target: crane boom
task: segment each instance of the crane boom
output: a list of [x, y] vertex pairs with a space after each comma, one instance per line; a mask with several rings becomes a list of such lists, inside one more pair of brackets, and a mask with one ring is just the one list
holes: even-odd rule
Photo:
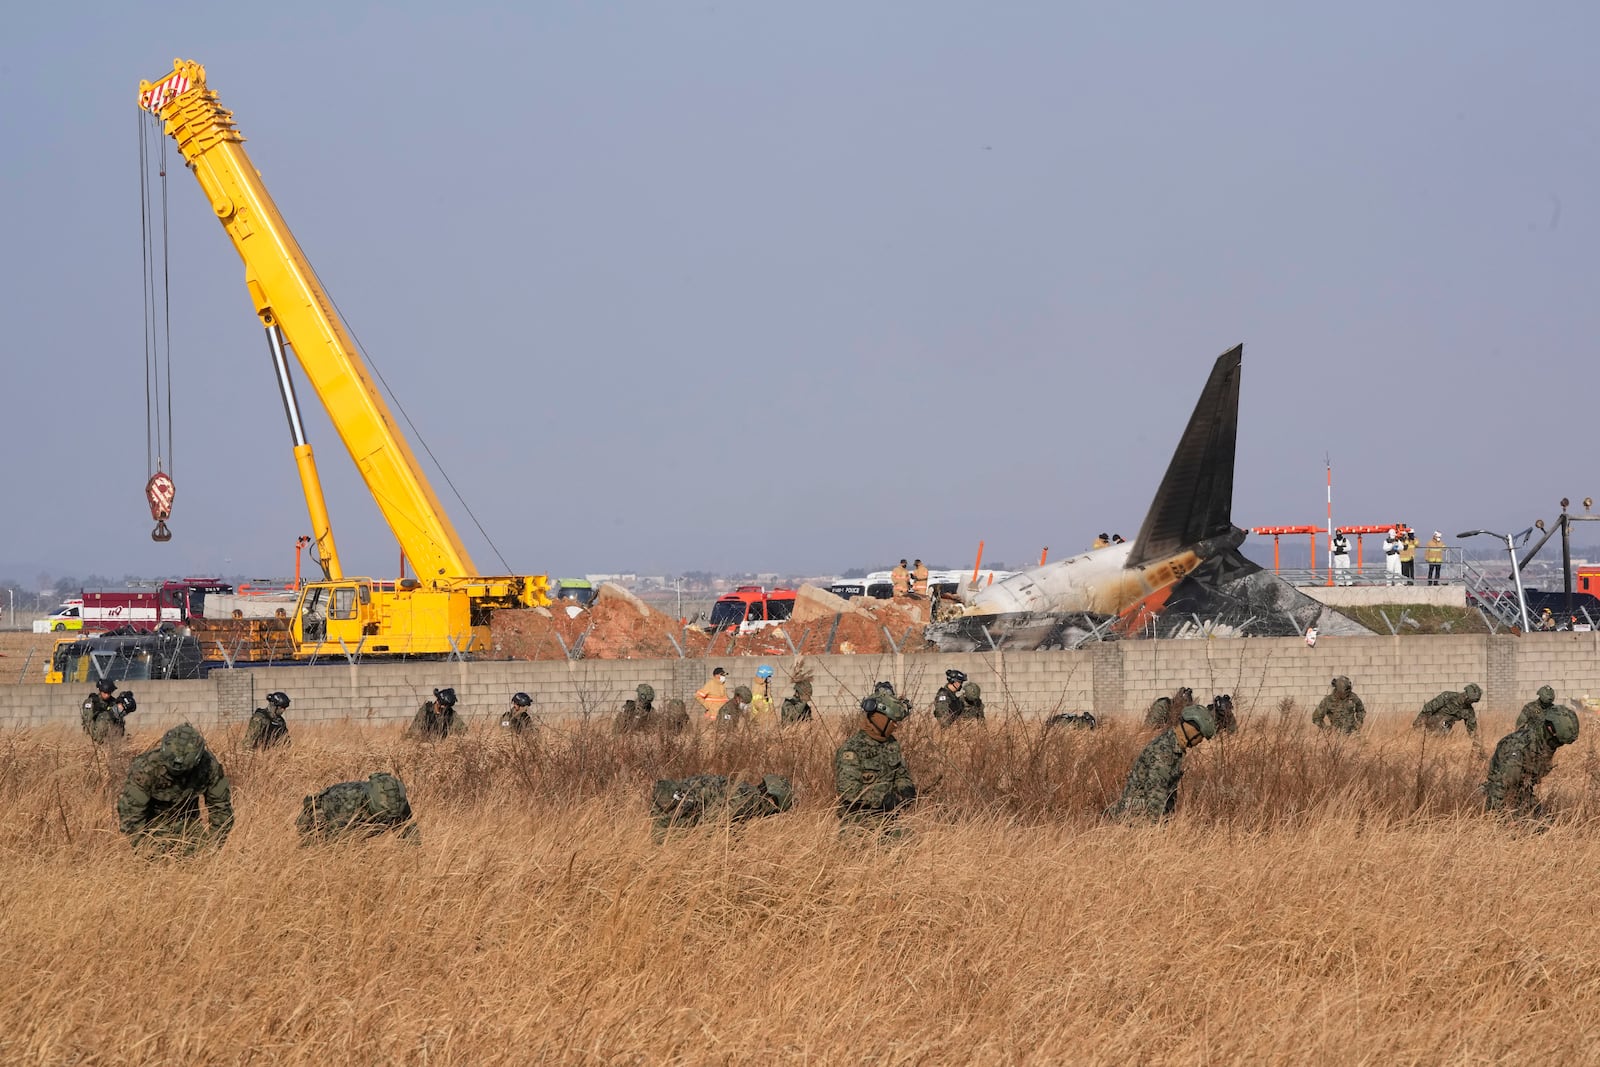
[[171, 75], [159, 83], [141, 85], [140, 105], [162, 119], [246, 267], [246, 283], [264, 328], [280, 327], [420, 581], [479, 573], [375, 386], [362, 358], [246, 152], [232, 115], [208, 87], [201, 64], [178, 60]]
[[[179, 59], [162, 81], [140, 83], [139, 106], [162, 121], [245, 266], [245, 281], [272, 353], [315, 540], [330, 581], [309, 585], [296, 612], [295, 632], [310, 656], [326, 642], [375, 638], [373, 649], [400, 654], [459, 653], [476, 637], [486, 640], [488, 609], [548, 604], [546, 576], [481, 577], [372, 379], [358, 350], [245, 150], [232, 116], [207, 86], [204, 66]], [[312, 450], [304, 435], [286, 356], [290, 349], [325, 409], [417, 578], [396, 584], [345, 578], [327, 512]]]

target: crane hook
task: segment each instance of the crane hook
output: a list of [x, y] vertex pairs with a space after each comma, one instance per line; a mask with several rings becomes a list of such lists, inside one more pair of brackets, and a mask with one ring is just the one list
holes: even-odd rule
[[152, 517], [156, 522], [156, 526], [151, 535], [152, 540], [159, 543], [170, 541], [172, 536], [164, 520], [170, 517], [172, 501], [175, 495], [175, 486], [170, 476], [158, 467], [147, 483], [145, 490]]

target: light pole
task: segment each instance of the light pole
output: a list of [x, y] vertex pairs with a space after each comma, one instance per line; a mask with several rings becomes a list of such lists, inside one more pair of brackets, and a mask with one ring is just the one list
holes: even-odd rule
[[16, 629], [15, 612], [15, 589], [8, 587], [7, 591], [9, 599], [10, 617], [10, 624], [12, 629]]
[[682, 577], [677, 575], [674, 579], [676, 598], [676, 617], [681, 620], [682, 619], [681, 596], [681, 589]]
[[1458, 540], [1481, 534], [1494, 537], [1505, 541], [1511, 561], [1512, 572], [1517, 590], [1523, 633], [1530, 632], [1530, 627], [1524, 589], [1516, 556], [1514, 541], [1518, 536], [1525, 539], [1532, 533], [1532, 527], [1518, 535], [1501, 534], [1486, 530], [1474, 530], [1457, 534]]

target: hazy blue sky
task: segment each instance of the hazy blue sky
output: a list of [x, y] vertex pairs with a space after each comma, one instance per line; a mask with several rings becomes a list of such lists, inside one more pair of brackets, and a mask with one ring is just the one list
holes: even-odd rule
[[[1600, 10], [1591, 4], [963, 4], [907, 3], [707, 4], [34, 4], [9, 11], [1, 49], [4, 206], [1, 225], [7, 516], [0, 562], [104, 573], [286, 573], [307, 521], [269, 363], [236, 256], [187, 172], [170, 184], [177, 499], [170, 545], [150, 543], [145, 483], [136, 87], [183, 57], [203, 61], [285, 216], [375, 362], [511, 566], [518, 571], [839, 570], [912, 556], [959, 565], [981, 539], [1006, 562], [1079, 550], [1102, 528], [1134, 534], [1214, 355], [1246, 343], [1234, 520], [1241, 525], [1317, 522], [1324, 516], [1324, 453], [1334, 457], [1337, 521], [1520, 527], [1600, 488], [1588, 438], [1596, 390]], [[392, 574], [394, 544], [321, 412], [310, 422], [347, 571]], [[432, 471], [482, 570], [500, 565]]]

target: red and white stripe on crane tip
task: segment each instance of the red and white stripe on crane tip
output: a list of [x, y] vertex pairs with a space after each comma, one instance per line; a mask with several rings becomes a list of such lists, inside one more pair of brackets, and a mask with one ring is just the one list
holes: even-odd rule
[[141, 108], [157, 114], [173, 99], [187, 90], [190, 86], [190, 78], [186, 73], [176, 72], [140, 95], [139, 101]]

